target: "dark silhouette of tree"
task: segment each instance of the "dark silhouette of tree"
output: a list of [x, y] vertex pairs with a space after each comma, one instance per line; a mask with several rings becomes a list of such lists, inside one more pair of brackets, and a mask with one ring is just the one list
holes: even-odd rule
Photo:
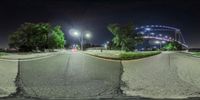
[[108, 27], [108, 29], [114, 36], [112, 40], [113, 42], [116, 46], [121, 48], [121, 50], [129, 51], [135, 49], [135, 46], [140, 43], [144, 41], [143, 40], [141, 36], [136, 32], [134, 27], [133, 24], [128, 24], [123, 26], [118, 24], [112, 24], [108, 25], [107, 29]]

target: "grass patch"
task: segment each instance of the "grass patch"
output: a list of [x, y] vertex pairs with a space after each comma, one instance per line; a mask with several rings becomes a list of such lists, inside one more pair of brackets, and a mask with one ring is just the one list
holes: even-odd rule
[[193, 55], [196, 56], [200, 57], [200, 52], [193, 52]]
[[161, 53], [162, 52], [157, 51], [153, 51], [151, 52], [125, 52], [120, 54], [120, 58], [123, 60], [127, 60], [136, 59], [140, 59], [141, 58], [153, 56]]
[[4, 52], [0, 52], [0, 57], [6, 55], [8, 54]]
[[87, 54], [98, 57], [107, 59], [118, 60], [129, 60], [142, 58], [151, 56], [156, 55], [161, 53], [160, 51], [156, 51], [140, 52], [130, 52], [118, 51], [110, 50], [106, 50], [102, 52], [98, 51], [94, 51], [90, 50], [91, 51], [84, 52]]

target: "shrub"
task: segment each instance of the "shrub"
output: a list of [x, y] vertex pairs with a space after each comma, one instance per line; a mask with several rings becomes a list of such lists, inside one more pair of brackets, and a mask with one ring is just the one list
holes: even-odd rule
[[158, 51], [154, 51], [156, 52], [125, 52], [120, 54], [120, 58], [123, 60], [137, 59], [151, 56], [156, 55], [162, 53]]

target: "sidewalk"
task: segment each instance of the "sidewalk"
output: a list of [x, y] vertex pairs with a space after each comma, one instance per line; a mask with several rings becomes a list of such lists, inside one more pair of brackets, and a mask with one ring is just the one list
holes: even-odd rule
[[8, 55], [1, 56], [0, 59], [0, 97], [6, 97], [16, 92], [17, 87], [15, 83], [18, 71], [18, 60], [25, 60], [29, 59], [31, 60], [37, 58], [45, 57], [58, 54], [66, 52], [66, 50], [54, 50], [57, 52], [40, 53], [17, 53], [19, 54], [15, 53], [8, 53]]
[[55, 52], [51, 52], [41, 53], [9, 53], [6, 55], [0, 57], [0, 61], [1, 59], [6, 60], [18, 60], [31, 59], [43, 57], [49, 56], [60, 53], [66, 52], [66, 50], [55, 50]]
[[1, 61], [0, 59], [0, 97], [10, 96], [9, 95], [16, 92], [16, 88], [17, 88], [15, 84], [16, 77], [18, 72], [18, 62], [16, 61]]

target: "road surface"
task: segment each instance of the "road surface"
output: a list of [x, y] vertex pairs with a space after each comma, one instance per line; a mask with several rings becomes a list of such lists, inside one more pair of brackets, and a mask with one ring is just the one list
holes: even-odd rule
[[26, 96], [45, 98], [87, 98], [96, 97], [94, 98], [103, 97], [110, 97], [117, 96], [120, 88], [119, 86], [120, 80], [121, 69], [122, 67], [119, 61], [109, 61], [100, 59], [76, 52], [66, 52], [68, 53], [63, 53], [55, 56], [42, 59], [33, 60], [29, 61], [20, 61], [19, 65], [20, 67], [20, 74], [21, 84], [23, 88], [24, 92]]
[[0, 60], [0, 97], [9, 96], [11, 94], [16, 92], [16, 88], [15, 81], [17, 75], [18, 69], [17, 65], [18, 65], [16, 61], [10, 61]]
[[121, 87], [123, 91], [123, 93], [129, 96], [139, 96], [157, 98], [178, 98], [193, 97], [200, 96], [200, 58], [196, 58], [186, 55], [182, 53], [166, 52], [162, 53], [162, 54], [155, 56], [138, 60], [132, 61], [125, 61], [121, 62], [123, 63], [124, 72], [122, 76], [122, 81], [126, 82], [125, 83], [125, 86]]
[[[56, 55], [43, 58], [27, 60], [22, 60], [18, 62], [20, 63], [1, 62], [0, 67], [5, 68], [4, 66], [19, 66], [19, 80], [20, 84], [18, 84], [23, 93], [26, 97], [49, 98], [51, 99], [56, 98], [86, 99], [95, 98], [102, 98], [129, 99], [129, 96], [133, 96], [132, 99], [139, 96], [143, 97], [158, 98], [177, 98], [196, 97], [200, 97], [200, 58], [196, 58], [182, 53], [170, 52], [163, 52], [162, 54], [150, 57], [137, 60], [121, 61], [123, 62], [117, 61], [105, 60], [87, 55], [77, 52], [63, 52], [63, 53]], [[15, 75], [9, 74], [13, 77], [8, 78], [12, 80], [12, 86], [16, 85], [13, 82], [16, 75], [16, 67], [15, 70], [1, 71], [2, 76], [4, 72], [9, 72]], [[6, 88], [11, 86], [2, 81], [0, 83], [5, 85]], [[5, 89], [0, 89], [0, 93], [4, 93]]]

